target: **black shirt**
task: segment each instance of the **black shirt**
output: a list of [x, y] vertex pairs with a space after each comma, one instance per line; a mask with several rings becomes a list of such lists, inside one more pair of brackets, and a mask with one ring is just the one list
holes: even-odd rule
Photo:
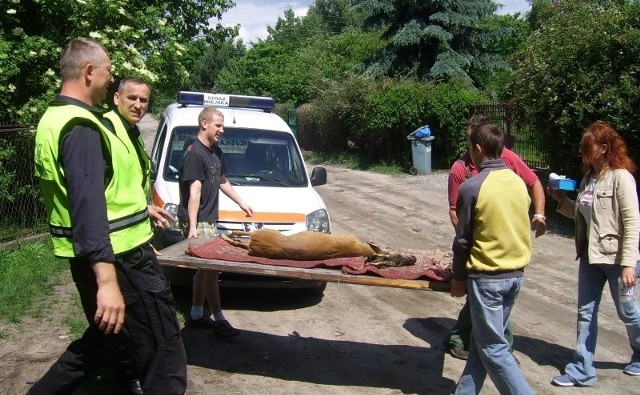
[[221, 176], [226, 174], [226, 169], [222, 150], [217, 144], [210, 147], [205, 146], [200, 140], [196, 138], [193, 143], [187, 146], [180, 163], [179, 176], [180, 200], [180, 204], [178, 208], [178, 218], [183, 222], [188, 222], [188, 204], [190, 196], [189, 181], [196, 180], [202, 182], [201, 196], [197, 219], [198, 222], [214, 222], [218, 220], [219, 202], [219, 189]]

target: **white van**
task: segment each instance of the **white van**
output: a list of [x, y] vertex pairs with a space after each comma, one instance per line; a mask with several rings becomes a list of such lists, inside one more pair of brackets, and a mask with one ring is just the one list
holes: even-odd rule
[[[167, 106], [160, 120], [152, 151], [152, 197], [155, 204], [176, 215], [179, 202], [178, 169], [184, 150], [196, 137], [198, 130], [198, 115], [205, 106], [214, 106], [224, 114], [224, 135], [219, 144], [223, 151], [227, 170], [226, 177], [243, 200], [253, 208], [255, 215], [250, 218], [232, 201], [224, 194], [220, 193], [218, 232], [223, 233], [234, 230], [250, 231], [265, 228], [275, 229], [287, 235], [307, 230], [330, 233], [330, 219], [324, 203], [313, 187], [326, 184], [326, 170], [322, 167], [315, 167], [309, 177], [300, 149], [290, 127], [273, 111], [274, 99], [265, 97], [215, 94], [210, 93], [179, 91], [177, 103]], [[236, 286], [311, 288], [320, 294], [327, 283], [316, 281], [233, 275], [229, 273], [221, 273], [221, 286], [229, 280]], [[191, 272], [184, 269], [164, 267], [165, 272], [173, 284], [191, 285]], [[176, 223], [169, 229], [156, 236], [156, 243], [165, 247], [183, 239]]]

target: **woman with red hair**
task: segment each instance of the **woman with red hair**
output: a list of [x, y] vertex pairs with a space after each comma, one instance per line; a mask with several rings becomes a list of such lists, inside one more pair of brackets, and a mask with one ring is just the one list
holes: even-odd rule
[[566, 216], [575, 220], [575, 241], [577, 256], [579, 260], [578, 291], [577, 342], [573, 360], [565, 366], [565, 374], [554, 377], [551, 384], [565, 387], [578, 386], [591, 387], [597, 383], [594, 359], [597, 337], [597, 315], [604, 286], [607, 281], [619, 318], [625, 323], [632, 352], [630, 363], [624, 368], [624, 373], [640, 377], [640, 312], [633, 297], [622, 298], [619, 285], [632, 293], [636, 280], [636, 265], [640, 257], [638, 250], [640, 226], [640, 218], [635, 181], [631, 173], [635, 172], [635, 165], [628, 155], [626, 145], [618, 133], [607, 123], [597, 122], [590, 125], [583, 134], [580, 145], [580, 152], [585, 175], [581, 182], [576, 200], [571, 200], [560, 190], [549, 188], [550, 195], [559, 203], [557, 211]]

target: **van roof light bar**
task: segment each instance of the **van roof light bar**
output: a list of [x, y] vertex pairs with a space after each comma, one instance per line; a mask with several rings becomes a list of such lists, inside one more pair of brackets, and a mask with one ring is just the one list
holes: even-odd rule
[[192, 105], [207, 105], [219, 107], [232, 107], [257, 109], [269, 112], [273, 111], [275, 104], [274, 99], [269, 97], [234, 95], [207, 93], [203, 92], [179, 91], [178, 94], [177, 102], [183, 106]]

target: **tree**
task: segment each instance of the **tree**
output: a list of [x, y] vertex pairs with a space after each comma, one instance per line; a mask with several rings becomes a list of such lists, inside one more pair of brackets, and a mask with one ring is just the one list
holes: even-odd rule
[[223, 91], [249, 95], [272, 96], [279, 102], [292, 102], [297, 103], [303, 100], [305, 83], [304, 76], [295, 62], [296, 53], [314, 40], [318, 33], [321, 32], [319, 24], [303, 17], [297, 17], [291, 8], [286, 8], [283, 17], [279, 17], [274, 27], [267, 26], [268, 37], [253, 44], [243, 57], [232, 60], [220, 73], [216, 82], [216, 88]]
[[364, 20], [361, 15], [350, 7], [350, 0], [316, 0], [307, 13], [307, 18], [319, 18], [321, 22], [324, 26], [324, 30], [330, 34], [339, 34], [349, 27], [359, 27]]
[[365, 21], [365, 28], [385, 28], [384, 38], [389, 40], [387, 46], [368, 62], [368, 70], [373, 75], [405, 76], [414, 77], [423, 81], [437, 81], [457, 78], [475, 84], [475, 73], [506, 69], [507, 65], [499, 55], [490, 51], [490, 46], [493, 41], [508, 34], [508, 30], [496, 28], [492, 29], [482, 23], [484, 19], [493, 15], [497, 9], [497, 5], [491, 0], [440, 0], [426, 1], [404, 0], [356, 0], [357, 7], [368, 12], [370, 16]]
[[1, 98], [0, 118], [18, 118], [26, 122], [32, 122], [38, 118], [60, 85], [57, 63], [64, 46], [70, 39], [81, 36], [93, 38], [103, 44], [109, 50], [116, 77], [136, 75], [150, 82], [156, 94], [175, 96], [175, 91], [185, 84], [188, 76], [181, 59], [186, 55], [187, 45], [195, 35], [201, 35], [211, 43], [237, 34], [237, 28], [225, 28], [220, 25], [210, 25], [208, 20], [217, 18], [234, 3], [229, 0], [174, 0], [170, 1], [146, 0], [9, 0], [0, 3], [0, 64], [10, 60], [11, 67], [0, 67]]
[[271, 96], [279, 102], [298, 102], [304, 91], [304, 80], [298, 68], [294, 66], [292, 53], [283, 46], [272, 42], [261, 40], [252, 46], [243, 57], [234, 59], [220, 72], [216, 81], [216, 88], [221, 91], [248, 95]]
[[[500, 37], [489, 45], [490, 52], [497, 54], [503, 57], [509, 65], [511, 63], [512, 57], [527, 41], [531, 33], [531, 29], [527, 19], [518, 13], [513, 15], [495, 15], [484, 19], [482, 24], [491, 30], [502, 30], [510, 33]], [[479, 85], [487, 94], [492, 100], [500, 101], [507, 100], [508, 96], [507, 86], [512, 74], [512, 70], [510, 66], [509, 69], [482, 72], [478, 71], [475, 75]]]
[[[340, 34], [333, 34], [330, 27], [317, 13], [315, 8], [320, 1], [316, 1], [309, 11], [309, 15], [304, 17], [296, 17], [291, 9], [285, 10], [283, 17], [279, 18], [274, 27], [268, 26], [269, 35], [266, 39], [260, 40], [247, 50], [243, 57], [234, 59], [219, 75], [215, 85], [218, 90], [242, 94], [272, 96], [279, 102], [288, 102], [297, 105], [313, 100], [331, 81], [341, 81], [347, 72], [353, 69], [367, 57], [371, 56], [381, 45], [378, 33], [364, 33], [352, 27], [345, 27]], [[337, 0], [338, 3], [345, 3], [341, 0]]]
[[279, 45], [290, 51], [294, 51], [301, 47], [305, 46], [314, 40], [318, 34], [322, 34], [324, 31], [322, 25], [316, 20], [312, 18], [301, 17], [297, 17], [291, 7], [284, 10], [284, 17], [279, 17], [274, 27], [267, 26], [268, 36], [265, 41]]
[[554, 171], [578, 174], [577, 146], [583, 131], [592, 121], [601, 120], [608, 122], [621, 133], [637, 162], [640, 157], [640, 61], [640, 5], [637, 1], [585, 0], [559, 0], [552, 3], [545, 2], [545, 18], [539, 19], [539, 27], [519, 52], [514, 65], [514, 76], [511, 88], [515, 108], [519, 110], [519, 118], [525, 123], [534, 127], [549, 156], [548, 160]]
[[220, 73], [231, 61], [244, 55], [246, 51], [242, 40], [233, 41], [228, 39], [221, 45], [207, 45], [204, 40], [195, 40], [191, 43], [189, 51], [191, 59], [185, 66], [189, 73], [188, 89], [195, 90], [214, 91], [216, 88], [216, 81]]
[[305, 72], [305, 91], [306, 95], [303, 102], [307, 102], [317, 98], [322, 95], [327, 87], [335, 83], [342, 83], [348, 75], [354, 72], [361, 72], [360, 66], [363, 60], [372, 56], [385, 44], [380, 38], [380, 32], [364, 32], [354, 28], [347, 28], [339, 34], [322, 39], [314, 40], [312, 44], [300, 50], [295, 60]]

